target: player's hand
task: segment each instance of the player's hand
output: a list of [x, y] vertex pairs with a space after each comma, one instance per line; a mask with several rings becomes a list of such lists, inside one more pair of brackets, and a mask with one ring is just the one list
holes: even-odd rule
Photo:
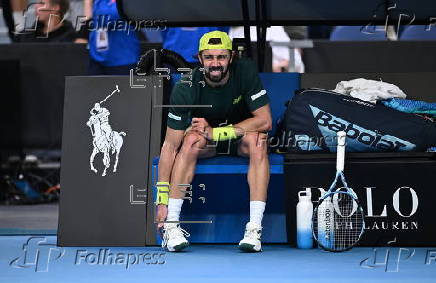
[[212, 129], [208, 123], [206, 119], [202, 118], [193, 118], [191, 124], [192, 130], [196, 131], [201, 134], [208, 139], [211, 139], [212, 135]]
[[161, 204], [160, 203], [157, 207], [156, 223], [157, 221], [157, 229], [159, 229], [163, 227], [164, 223], [160, 221], [165, 221], [167, 217], [168, 212], [168, 208], [167, 205]]

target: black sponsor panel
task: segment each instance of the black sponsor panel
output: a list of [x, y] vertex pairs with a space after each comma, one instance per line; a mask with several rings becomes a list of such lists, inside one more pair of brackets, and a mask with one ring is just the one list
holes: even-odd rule
[[[348, 185], [355, 191], [364, 210], [365, 216], [365, 231], [360, 242], [361, 246], [370, 246], [385, 245], [395, 239], [397, 244], [407, 246], [436, 246], [436, 223], [433, 216], [434, 204], [436, 200], [436, 193], [434, 189], [434, 172], [436, 172], [436, 155], [432, 153], [411, 153], [351, 153], [346, 157], [345, 168], [345, 174]], [[285, 163], [285, 200], [287, 219], [287, 232], [288, 242], [292, 245], [296, 245], [296, 217], [295, 213], [298, 200], [297, 192], [311, 188], [314, 205], [324, 191], [327, 191], [334, 177], [336, 160], [335, 154], [288, 154]]]
[[58, 235], [58, 244], [62, 246], [144, 246], [146, 242], [146, 217], [147, 191], [149, 171], [149, 154], [152, 150], [152, 122], [153, 96], [161, 95], [162, 88], [154, 88], [150, 85], [144, 88], [132, 88], [128, 76], [123, 77], [67, 77], [66, 88], [64, 114], [62, 153], [60, 213]]

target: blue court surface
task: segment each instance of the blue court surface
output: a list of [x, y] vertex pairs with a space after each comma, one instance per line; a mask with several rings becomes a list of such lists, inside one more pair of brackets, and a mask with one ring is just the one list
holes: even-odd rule
[[166, 253], [159, 247], [134, 247], [130, 248], [110, 247], [56, 247], [56, 236], [39, 236], [0, 236], [0, 282], [10, 283], [23, 282], [196, 282], [339, 282], [371, 282], [375, 281], [386, 282], [436, 282], [436, 248], [400, 248], [396, 247], [358, 248], [342, 253], [329, 253], [317, 249], [301, 250], [284, 245], [264, 245], [262, 253], [242, 253], [233, 245], [192, 245], [185, 252], [175, 253]]

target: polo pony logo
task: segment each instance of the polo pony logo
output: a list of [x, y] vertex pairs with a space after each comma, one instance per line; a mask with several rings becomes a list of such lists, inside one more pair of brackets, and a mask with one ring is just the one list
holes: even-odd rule
[[109, 123], [109, 117], [110, 113], [108, 109], [102, 106], [103, 103], [113, 95], [121, 92], [116, 84], [116, 89], [103, 100], [98, 103], [95, 103], [94, 107], [90, 111], [91, 115], [86, 125], [90, 128], [93, 140], [93, 149], [89, 161], [91, 170], [96, 173], [98, 172], [93, 163], [97, 153], [103, 153], [103, 162], [104, 168], [102, 176], [106, 176], [106, 171], [110, 166], [110, 155], [115, 153], [115, 163], [112, 171], [116, 173], [118, 164], [120, 151], [123, 144], [123, 136], [127, 136], [125, 132], [121, 132], [113, 131]]

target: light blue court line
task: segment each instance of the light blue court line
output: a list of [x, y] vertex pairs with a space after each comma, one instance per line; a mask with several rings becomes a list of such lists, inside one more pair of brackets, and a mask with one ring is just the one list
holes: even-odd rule
[[[45, 282], [158, 282], [276, 282], [348, 282], [358, 283], [379, 282], [414, 282], [436, 282], [436, 248], [377, 248], [358, 248], [342, 253], [329, 253], [318, 249], [300, 250], [284, 245], [264, 245], [264, 252], [255, 254], [240, 252], [235, 245], [194, 245], [188, 248], [186, 252], [176, 253], [164, 253], [160, 247], [140, 247], [106, 248], [72, 247], [64, 248], [55, 246], [56, 237], [52, 236], [45, 237], [11, 236], [0, 236], [0, 282], [30, 282], [34, 283]], [[390, 252], [387, 261], [383, 262], [386, 252]], [[114, 256], [118, 256], [118, 263], [114, 263]], [[126, 259], [130, 257], [128, 266]]]

